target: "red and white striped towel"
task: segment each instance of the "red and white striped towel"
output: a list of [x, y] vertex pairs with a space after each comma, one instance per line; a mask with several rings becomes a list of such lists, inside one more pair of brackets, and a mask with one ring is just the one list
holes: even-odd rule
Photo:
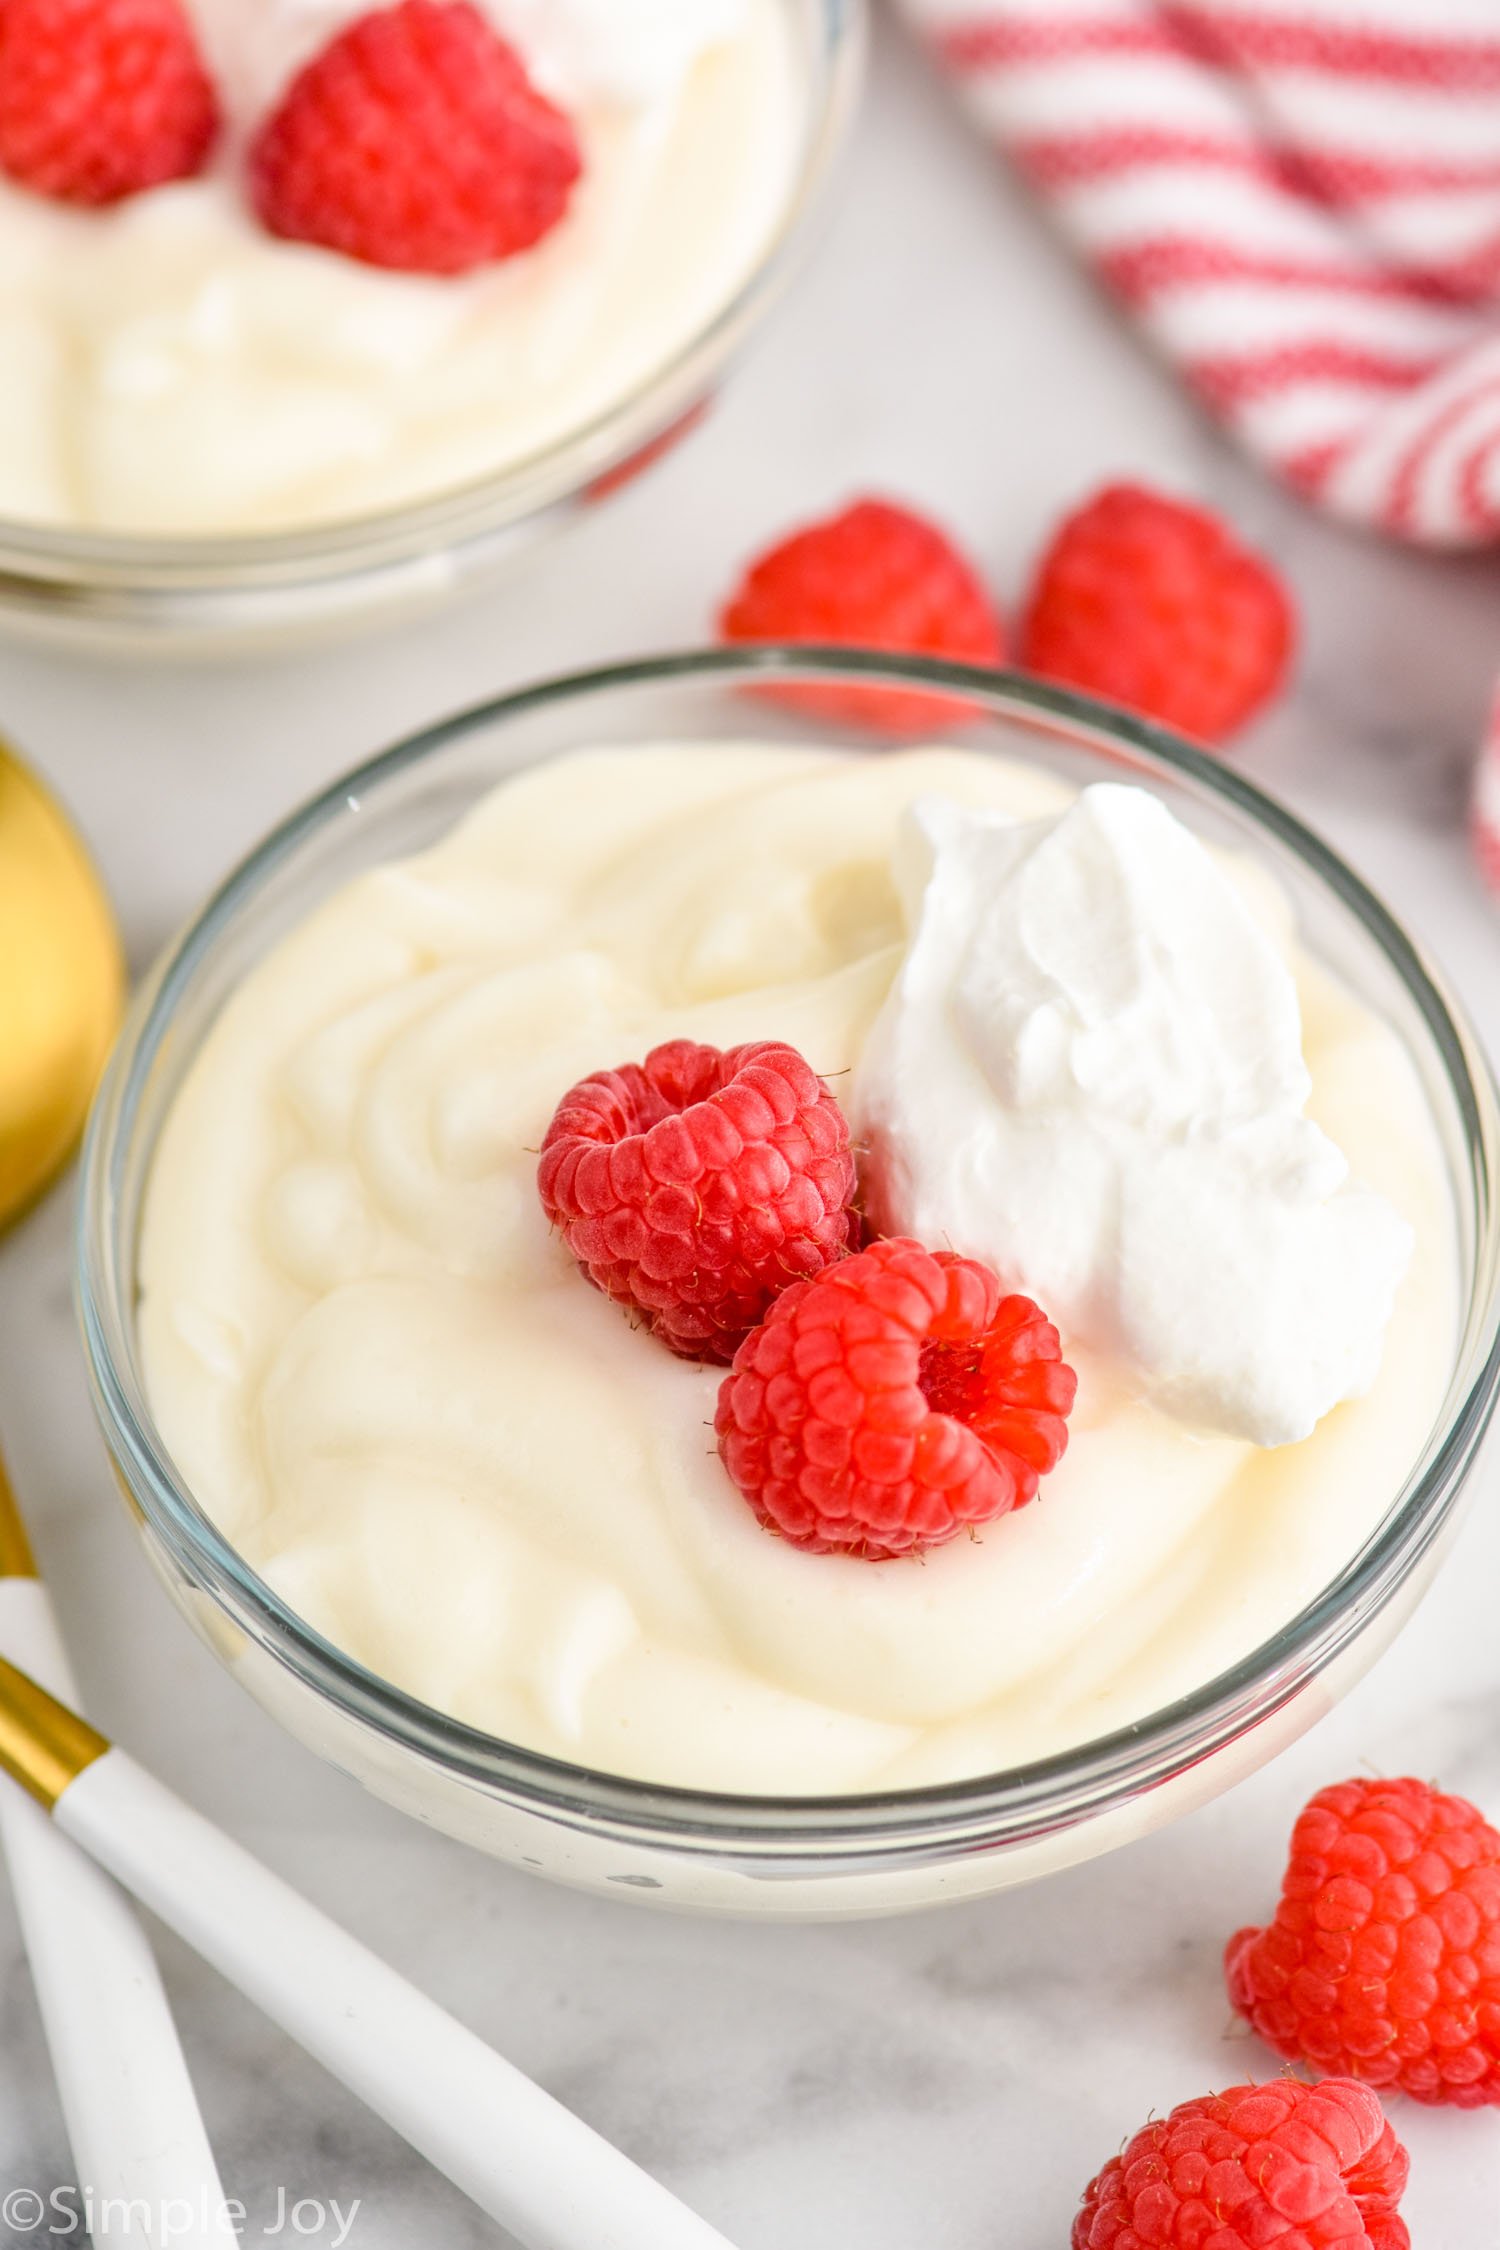
[[1411, 539], [1452, 547], [1500, 538], [1500, 0], [1073, 0], [902, 0], [957, 77], [972, 108], [1080, 250], [1209, 406], [1277, 474], [1342, 514]]
[[[1464, 547], [1500, 539], [1500, 0], [900, 0], [957, 80], [969, 106], [1091, 265], [1210, 409], [1271, 470], [1308, 497], [1368, 527], [1429, 546]], [[1484, 764], [1475, 831], [1492, 837], [1491, 870], [1500, 888], [1500, 745]]]

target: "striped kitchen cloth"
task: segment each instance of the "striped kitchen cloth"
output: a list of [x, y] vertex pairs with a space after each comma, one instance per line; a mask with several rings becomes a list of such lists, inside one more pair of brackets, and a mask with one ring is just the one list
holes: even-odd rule
[[[1214, 414], [1266, 466], [1307, 497], [1364, 526], [1433, 547], [1462, 548], [1500, 539], [1500, 0], [899, 0], [956, 80], [967, 104], [1091, 266]], [[1500, 882], [1500, 748], [1484, 763], [1475, 831], [1491, 837], [1490, 868]]]

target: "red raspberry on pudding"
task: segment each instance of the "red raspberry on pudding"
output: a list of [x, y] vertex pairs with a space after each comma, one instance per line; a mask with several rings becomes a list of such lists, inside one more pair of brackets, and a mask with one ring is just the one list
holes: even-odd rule
[[1219, 2250], [1409, 2250], [1410, 2235], [1397, 2210], [1410, 2168], [1407, 2153], [1383, 2114], [1379, 2098], [1369, 2087], [1338, 2077], [1311, 2086], [1291, 2080], [1249, 2084], [1190, 2100], [1144, 2126], [1089, 2184], [1072, 2228], [1072, 2250], [1147, 2250], [1147, 2245]]
[[681, 1357], [726, 1363], [781, 1290], [844, 1256], [858, 1236], [849, 1127], [836, 1100], [801, 1055], [784, 1042], [755, 1042], [726, 1051], [680, 1039], [657, 1047], [644, 1060], [588, 1077], [563, 1097], [542, 1143], [537, 1181], [543, 1208], [591, 1282], [613, 1300], [639, 1313], [652, 1332]]
[[739, 1350], [720, 1390], [715, 1427], [727, 1472], [767, 1529], [814, 1553], [839, 1552], [882, 1560], [936, 1546], [1028, 1502], [1064, 1452], [1077, 1377], [1061, 1360], [1058, 1333], [1029, 1298], [1003, 1294], [997, 1276], [975, 1261], [892, 1237], [785, 1291]]
[[166, 182], [196, 175], [208, 157], [220, 123], [217, 100], [182, 0], [0, 0], [0, 170], [36, 193], [83, 206], [105, 206]]
[[1098, 694], [1210, 744], [1223, 742], [1272, 696], [1286, 675], [1295, 636], [1292, 604], [1278, 577], [1210, 512], [1132, 485], [1109, 485], [1062, 524], [1040, 566], [1022, 629], [1020, 661], [1035, 674]]
[[583, 164], [571, 121], [533, 86], [519, 57], [468, 0], [400, 0], [359, 17], [330, 41], [299, 73], [251, 145], [248, 181], [261, 223], [278, 236], [322, 246], [373, 266], [452, 276], [534, 247], [563, 216]]
[[1315, 1795], [1295, 1823], [1281, 1898], [1269, 1926], [1240, 1930], [1226, 1947], [1225, 1970], [1231, 2002], [1268, 2044], [1285, 2056], [1407, 2094], [1419, 2102], [1468, 2108], [1500, 2105], [1500, 1835], [1466, 1799], [1440, 1793], [1422, 1780], [1347, 1780]]
[[[939, 528], [913, 511], [884, 500], [865, 498], [835, 516], [798, 530], [752, 563], [720, 615], [721, 638], [732, 643], [816, 643], [993, 665], [1004, 661], [1004, 631], [987, 591], [972, 565]], [[778, 699], [824, 716], [910, 733], [965, 716], [962, 701], [952, 696], [881, 688], [793, 686], [775, 690]]]

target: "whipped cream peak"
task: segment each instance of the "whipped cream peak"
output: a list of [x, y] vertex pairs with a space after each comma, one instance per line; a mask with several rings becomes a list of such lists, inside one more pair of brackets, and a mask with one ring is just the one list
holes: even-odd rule
[[1068, 1338], [1120, 1356], [1146, 1397], [1185, 1421], [1268, 1446], [1302, 1439], [1331, 1407], [1373, 1383], [1396, 1288], [1411, 1252], [1411, 1230], [1384, 1199], [1351, 1183], [1344, 1154], [1304, 1113], [1310, 1091], [1294, 975], [1228, 873], [1159, 800], [1132, 786], [1090, 787], [1060, 816], [1023, 824], [942, 799], [921, 799], [909, 813], [898, 866], [911, 944], [861, 1063], [855, 1106], [871, 1146], [871, 1201], [879, 1224], [980, 1257], [1041, 1301]]
[[[974, 927], [954, 999], [965, 1033], [998, 1088], [1018, 1107], [1033, 1107], [1080, 1091], [1104, 1112], [1149, 1130], [1227, 1131], [1282, 1107], [1300, 1112], [1309, 1094], [1295, 987], [1284, 965], [1251, 926], [1248, 907], [1187, 830], [1155, 798], [1136, 788], [1106, 784], [1087, 789], [1067, 818], [1043, 834], [978, 817], [943, 799], [919, 801], [911, 824], [922, 840], [923, 890], [939, 857], [949, 880], [963, 885]], [[1019, 953], [1035, 972], [1022, 982], [1011, 973]], [[1014, 879], [991, 888], [1003, 865]]]

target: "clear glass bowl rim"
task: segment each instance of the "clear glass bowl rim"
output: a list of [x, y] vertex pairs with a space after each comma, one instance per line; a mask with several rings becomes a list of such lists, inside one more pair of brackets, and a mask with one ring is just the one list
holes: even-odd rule
[[822, 102], [810, 109], [800, 165], [778, 227], [738, 289], [661, 367], [583, 425], [509, 466], [420, 500], [366, 515], [339, 517], [286, 531], [205, 536], [175, 536], [85, 531], [0, 516], [0, 577], [63, 594], [72, 586], [128, 591], [214, 594], [321, 580], [343, 571], [358, 573], [447, 550], [541, 512], [628, 464], [633, 453], [671, 429], [674, 411], [685, 414], [788, 278], [792, 255], [834, 163], [854, 108], [867, 39], [867, 0], [812, 0], [821, 22], [825, 71]]
[[[84, 1153], [76, 1248], [77, 1302], [95, 1405], [131, 1501], [179, 1571], [311, 1690], [393, 1744], [464, 1782], [575, 1827], [685, 1851], [753, 1860], [880, 1857], [913, 1849], [989, 1848], [1100, 1815], [1201, 1761], [1274, 1715], [1361, 1634], [1419, 1563], [1449, 1518], [1500, 1389], [1500, 1097], [1479, 1039], [1411, 939], [1361, 879], [1308, 828], [1238, 772], [1163, 728], [1092, 698], [1012, 672], [811, 647], [773, 646], [666, 654], [554, 678], [479, 704], [416, 733], [344, 775], [283, 821], [236, 867], [160, 959], [138, 993], [94, 1107]], [[671, 683], [746, 685], [777, 677], [943, 688], [967, 696], [1001, 721], [1008, 716], [1120, 748], [1230, 806], [1290, 853], [1352, 914], [1395, 972], [1442, 1059], [1467, 1147], [1473, 1203], [1473, 1279], [1450, 1387], [1426, 1448], [1375, 1533], [1329, 1587], [1265, 1644], [1200, 1688], [1123, 1729], [1003, 1773], [916, 1789], [814, 1797], [741, 1796], [634, 1780], [536, 1754], [446, 1716], [365, 1669], [300, 1620], [242, 1560], [181, 1484], [148, 1410], [135, 1361], [112, 1220], [140, 1098], [196, 967], [271, 876], [332, 820], [456, 741], [543, 708]]]

